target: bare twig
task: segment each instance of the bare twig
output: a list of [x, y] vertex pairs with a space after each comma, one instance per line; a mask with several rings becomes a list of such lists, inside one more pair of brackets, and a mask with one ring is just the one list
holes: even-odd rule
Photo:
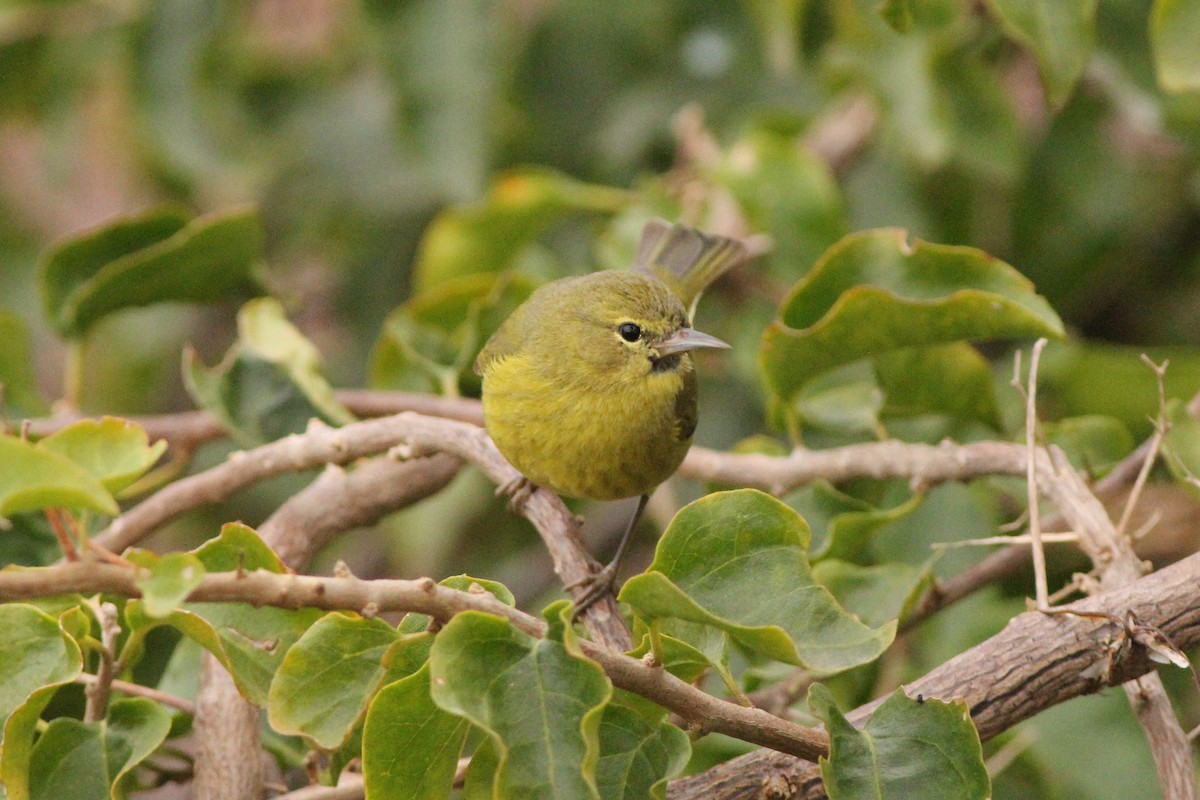
[[[1028, 382], [1024, 393], [1026, 402], [1026, 479], [1031, 550], [1034, 567], [1036, 608], [1044, 610], [1048, 607], [1048, 594], [1044, 548], [1042, 539], [1037, 474], [1037, 408], [1036, 403], [1037, 375], [1040, 355], [1048, 340], [1040, 337], [1035, 343], [1031, 352]], [[1020, 350], [1015, 357], [1013, 385], [1020, 390]]]
[[114, 668], [117, 639], [120, 633], [117, 608], [113, 603], [89, 599], [88, 604], [97, 619], [101, 636], [99, 652], [99, 664], [94, 681], [89, 682], [85, 693], [87, 699], [84, 716], [85, 722], [94, 722], [104, 719], [107, 713], [110, 691], [116, 672]]
[[[152, 687], [148, 687], [114, 678], [110, 683], [110, 689], [132, 696], [146, 698], [191, 715], [196, 713], [195, 704], [188, 700], [159, 690]], [[75, 682], [91, 686], [97, 684], [99, 680], [97, 676], [90, 673], [82, 673], [76, 677]]]
[[1153, 432], [1142, 464], [1126, 502], [1120, 519], [1116, 527], [1118, 535], [1126, 534], [1131, 516], [1140, 499], [1150, 472], [1157, 460], [1163, 440], [1169, 428], [1169, 421], [1166, 409], [1165, 376], [1169, 361], [1164, 361], [1161, 365], [1157, 365], [1147, 356], [1142, 353], [1142, 359], [1155, 373], [1158, 390], [1158, 413]]

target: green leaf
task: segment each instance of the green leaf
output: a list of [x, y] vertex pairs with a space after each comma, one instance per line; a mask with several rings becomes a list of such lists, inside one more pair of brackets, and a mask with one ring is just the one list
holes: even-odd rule
[[1167, 417], [1170, 426], [1163, 441], [1163, 455], [1174, 478], [1193, 495], [1200, 499], [1200, 427], [1200, 420], [1190, 414], [1185, 403], [1178, 400], [1173, 400], [1168, 403]]
[[[242, 694], [255, 705], [266, 706], [272, 679], [288, 650], [324, 613], [317, 609], [290, 610], [265, 606], [257, 608], [247, 603], [218, 602], [190, 603], [160, 619], [149, 616], [142, 600], [132, 600], [126, 605], [125, 618], [131, 633], [129, 647], [134, 647], [155, 625], [166, 624], [173, 626], [211, 652], [230, 673]], [[204, 544], [192, 553], [209, 573], [261, 569], [280, 574], [288, 572], [275, 554], [249, 527], [231, 522], [223, 527], [220, 536]]]
[[463, 790], [464, 800], [495, 800], [496, 796], [494, 792], [495, 778], [500, 766], [500, 758], [494, 739], [489, 737], [483, 739], [473, 753], [466, 773]]
[[20, 418], [39, 416], [46, 412], [46, 404], [38, 392], [32, 365], [28, 331], [21, 317], [5, 309], [0, 309], [0, 386], [2, 390], [3, 407], [8, 415]]
[[1016, 270], [975, 248], [931, 244], [918, 240], [909, 246], [901, 229], [884, 229], [851, 234], [829, 249], [806, 278], [796, 285], [780, 307], [779, 319], [764, 332], [759, 361], [770, 389], [780, 397], [791, 398], [809, 381], [826, 370], [864, 358], [918, 345], [930, 345], [972, 339], [1063, 337], [1063, 326], [1057, 315]]
[[615, 213], [633, 198], [623, 190], [583, 183], [564, 174], [543, 168], [524, 168], [501, 175], [492, 186], [486, 198], [478, 204], [448, 208], [433, 220], [423, 237], [414, 268], [414, 283], [418, 295], [453, 280], [480, 273], [496, 273], [512, 268], [519, 253], [534, 242], [551, 224], [574, 212]]
[[274, 729], [285, 734], [305, 736], [318, 747], [329, 750], [339, 747], [350, 735], [385, 676], [384, 655], [400, 636], [392, 626], [380, 619], [365, 619], [356, 615], [331, 612], [313, 624], [286, 653], [270, 686], [267, 706], [269, 721]]
[[383, 688], [372, 701], [367, 715], [363, 738], [363, 769], [367, 800], [441, 800], [450, 792], [462, 748], [470, 726], [464, 719], [444, 711], [435, 704], [430, 693], [430, 669], [427, 662], [416, 672]]
[[989, 5], [1008, 35], [1031, 51], [1037, 62], [1048, 99], [1053, 106], [1060, 107], [1066, 102], [1092, 54], [1095, 37], [1095, 16], [1097, 0], [988, 0]]
[[844, 608], [857, 615], [868, 625], [881, 625], [890, 620], [902, 621], [933, 582], [934, 577], [930, 566], [918, 567], [897, 562], [870, 566], [863, 566], [834, 559], [824, 559], [813, 566], [814, 579], [827, 588]]
[[628, 798], [653, 798], [665, 800], [667, 781], [683, 772], [691, 753], [690, 741], [684, 732], [664, 719], [655, 721], [648, 720], [631, 707], [619, 703], [613, 700], [604, 709], [599, 728], [600, 757], [596, 770], [596, 784], [602, 800], [624, 800]]
[[874, 534], [885, 526], [906, 516], [920, 505], [923, 495], [915, 494], [907, 501], [891, 508], [881, 509], [840, 492], [826, 481], [819, 481], [790, 493], [784, 500], [800, 514], [814, 531], [810, 559], [813, 563], [826, 557], [853, 561], [860, 559]]
[[89, 725], [72, 718], [61, 717], [51, 721], [34, 746], [29, 768], [29, 800], [57, 800], [68, 797], [78, 800], [109, 800], [111, 785], [107, 775], [105, 759], [105, 747], [100, 727], [96, 724]]
[[810, 531], [802, 518], [780, 501], [755, 489], [714, 493], [680, 509], [659, 542], [651, 568], [627, 581], [618, 598], [632, 606], [636, 614], [647, 620], [672, 617], [719, 628], [742, 646], [775, 659], [821, 671], [836, 671], [867, 662], [881, 654], [894, 637], [894, 623], [871, 629], [839, 606], [826, 589], [814, 581], [807, 558]]
[[1196, 46], [1200, 38], [1200, 0], [1155, 0], [1150, 19], [1150, 37], [1159, 83], [1168, 92], [1200, 91], [1200, 49]]
[[120, 309], [162, 302], [213, 302], [234, 294], [257, 293], [260, 289], [251, 272], [263, 255], [263, 232], [257, 211], [244, 209], [202, 216], [188, 222], [180, 210], [167, 208], [124, 219], [61, 244], [46, 252], [39, 266], [42, 292], [47, 315], [60, 333], [69, 338], [79, 338], [98, 320]]
[[944, 702], [932, 699], [910, 699], [899, 688], [875, 711], [863, 731], [852, 726], [837, 708], [827, 687], [816, 683], [809, 692], [809, 710], [825, 722], [830, 735], [830, 757], [820, 759], [821, 771], [830, 800], [857, 800], [868, 797], [884, 800], [920, 797], [924, 800], [981, 800], [990, 796], [991, 787], [978, 735], [963, 701]]
[[105, 744], [108, 773], [113, 789], [113, 797], [122, 800], [126, 795], [126, 783], [132, 783], [132, 770], [159, 747], [166, 738], [171, 728], [171, 715], [157, 703], [145, 698], [129, 698], [114, 701], [110, 705], [106, 722], [102, 728]]
[[34, 747], [30, 764], [29, 787], [31, 800], [58, 800], [65, 797], [74, 800], [122, 800], [126, 795], [123, 778], [164, 741], [170, 729], [170, 715], [154, 702], [143, 698], [117, 700], [112, 703], [106, 722], [86, 723], [63, 717], [52, 720]]
[[147, 433], [138, 425], [128, 420], [107, 416], [98, 420], [86, 419], [70, 424], [40, 441], [38, 446], [65, 456], [86, 469], [103, 484], [108, 491], [116, 493], [130, 485], [156, 463], [169, 444], [163, 439], [151, 445]]
[[70, 609], [57, 620], [32, 605], [9, 602], [0, 606], [0, 746], [0, 783], [6, 788], [8, 800], [27, 800], [31, 757], [35, 731], [40, 715], [59, 687], [74, 680], [82, 670], [82, 656], [76, 640], [67, 632], [68, 620], [72, 615]]
[[432, 695], [438, 706], [483, 728], [491, 736], [500, 760], [495, 779], [495, 798], [596, 798], [595, 769], [599, 752], [597, 734], [601, 713], [613, 690], [598, 664], [572, 655], [562, 641], [552, 638], [556, 630], [562, 637], [563, 625], [551, 622], [551, 638], [537, 640], [511, 627], [506, 620], [486, 613], [469, 611], [456, 615], [437, 635], [429, 658]]
[[185, 384], [197, 403], [215, 414], [244, 446], [254, 446], [303, 431], [311, 419], [316, 418], [335, 426], [351, 422], [354, 418], [335, 398], [332, 388], [321, 373], [320, 353], [286, 318], [278, 300], [267, 297], [245, 303], [238, 316], [239, 338], [219, 365], [211, 368], [204, 367], [190, 350], [185, 353]]
[[116, 502], [102, 484], [85, 469], [61, 454], [13, 436], [0, 435], [0, 516], [52, 507], [88, 508], [113, 517], [120, 512]]
[[370, 372], [371, 388], [471, 394], [478, 394], [479, 380], [471, 369], [478, 352], [493, 332], [532, 292], [535, 286], [531, 279], [515, 272], [473, 275], [443, 283], [412, 298], [389, 315], [372, 354]]
[[186, 553], [169, 553], [160, 557], [149, 551], [139, 550], [125, 553], [125, 558], [149, 571], [138, 576], [134, 583], [142, 593], [142, 606], [146, 614], [155, 618], [165, 617], [179, 608], [193, 589], [201, 583], [206, 572], [202, 562], [194, 555]]
[[967, 342], [952, 342], [947, 344], [907, 348], [879, 355], [874, 360], [877, 378], [886, 398], [880, 416], [904, 417], [928, 414], [944, 414], [956, 418], [979, 421], [997, 430], [1002, 426], [995, 395], [992, 369], [988, 361]]

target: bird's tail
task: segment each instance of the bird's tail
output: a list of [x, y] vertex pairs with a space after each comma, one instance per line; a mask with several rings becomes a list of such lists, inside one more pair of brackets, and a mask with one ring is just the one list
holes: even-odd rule
[[631, 269], [635, 272], [651, 275], [666, 284], [688, 309], [690, 319], [702, 291], [724, 272], [749, 256], [749, 252], [743, 242], [737, 239], [709, 234], [696, 229], [655, 218], [648, 222], [644, 228], [635, 261]]

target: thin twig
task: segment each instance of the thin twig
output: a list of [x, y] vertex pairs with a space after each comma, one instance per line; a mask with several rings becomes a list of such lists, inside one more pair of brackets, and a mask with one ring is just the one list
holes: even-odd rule
[[1141, 358], [1155, 373], [1158, 390], [1158, 414], [1154, 424], [1154, 431], [1143, 462], [1125, 505], [1120, 519], [1116, 527], [1118, 535], [1125, 535], [1132, 514], [1140, 499], [1149, 475], [1158, 457], [1162, 443], [1169, 428], [1169, 420], [1166, 409], [1165, 382], [1165, 375], [1169, 362], [1165, 360], [1161, 365], [1156, 365], [1147, 355], [1142, 354]]
[[[109, 684], [111, 689], [131, 696], [146, 698], [175, 709], [190, 715], [195, 715], [196, 711], [195, 704], [187, 699], [161, 691], [152, 687], [148, 687], [118, 679], [113, 679]], [[91, 686], [96, 685], [99, 681], [98, 676], [88, 673], [82, 673], [75, 678], [75, 682]]]

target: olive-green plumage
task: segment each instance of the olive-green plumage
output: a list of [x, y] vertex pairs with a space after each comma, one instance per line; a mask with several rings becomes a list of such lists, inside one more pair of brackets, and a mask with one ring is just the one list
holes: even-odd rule
[[600, 272], [558, 280], [540, 288], [492, 335], [475, 364], [483, 379], [483, 408], [487, 428], [499, 450], [532, 483], [566, 495], [606, 500], [647, 494], [674, 472], [688, 450], [697, 419], [697, 385], [690, 349], [728, 346], [691, 328], [688, 311], [705, 285], [746, 254], [740, 243], [656, 220], [647, 227], [633, 272]]

